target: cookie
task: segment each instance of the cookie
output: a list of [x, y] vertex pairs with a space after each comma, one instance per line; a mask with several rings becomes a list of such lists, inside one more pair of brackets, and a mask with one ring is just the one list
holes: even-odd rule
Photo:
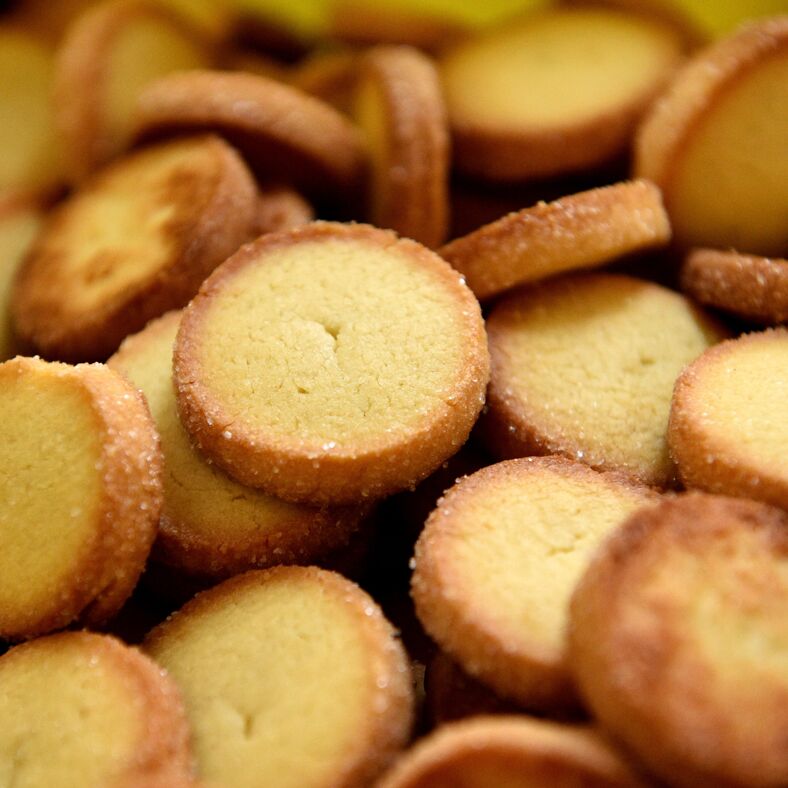
[[636, 513], [604, 543], [572, 596], [568, 634], [570, 664], [579, 689], [597, 720], [662, 780], [674, 786], [776, 786], [788, 783], [788, 756], [783, 735], [788, 728], [788, 678], [785, 647], [788, 630], [783, 604], [788, 592], [788, 517], [784, 511], [755, 502], [691, 493], [666, 500]]
[[487, 346], [478, 302], [447, 263], [421, 245], [369, 226], [317, 222], [291, 232], [264, 236], [241, 250], [209, 277], [184, 313], [174, 353], [174, 375], [180, 416], [200, 450], [237, 480], [287, 500], [340, 504], [380, 497], [417, 483], [462, 446], [481, 408], [488, 374]]
[[257, 194], [253, 178], [234, 150], [216, 136], [200, 136], [153, 146], [109, 165], [55, 209], [19, 271], [12, 306], [15, 327], [21, 338], [47, 356], [71, 361], [102, 360], [115, 350], [125, 336], [141, 329], [149, 319], [186, 303], [195, 293], [206, 276], [251, 236], [255, 218]]
[[788, 468], [785, 461], [785, 447], [788, 436], [788, 423], [782, 408], [788, 376], [788, 329], [780, 328], [741, 336], [710, 349], [684, 370], [676, 383], [671, 408], [668, 438], [671, 452], [685, 486], [720, 494], [757, 499], [788, 509]]
[[514, 292], [496, 304], [487, 321], [492, 368], [487, 418], [480, 433], [497, 456], [504, 458], [534, 454], [558, 454], [582, 461], [597, 469], [622, 471], [650, 485], [663, 486], [671, 484], [675, 474], [668, 452], [666, 436], [673, 386], [682, 368], [726, 335], [721, 327], [682, 296], [656, 284], [619, 274], [571, 275]]
[[464, 275], [469, 285], [480, 300], [487, 299], [518, 285], [536, 281], [569, 270], [601, 266], [626, 254], [663, 245], [670, 240], [670, 226], [658, 189], [648, 181], [637, 180], [589, 190], [548, 203], [541, 202], [532, 207], [503, 217], [441, 247], [438, 253]]
[[257, 205], [254, 234], [259, 235], [271, 232], [293, 229], [313, 221], [315, 217], [313, 209], [307, 200], [296, 191], [288, 186], [271, 184], [261, 187]]
[[529, 708], [549, 711], [570, 709], [577, 704], [568, 670], [563, 640], [568, 600], [596, 545], [633, 511], [652, 500], [654, 493], [616, 475], [599, 473], [568, 459], [552, 457], [519, 459], [493, 465], [463, 479], [444, 496], [428, 519], [416, 546], [411, 590], [418, 616], [429, 635], [472, 676], [486, 684], [503, 697]]
[[368, 149], [370, 174], [368, 215], [372, 224], [394, 230], [431, 248], [440, 245], [445, 239], [448, 223], [449, 134], [442, 92], [436, 67], [427, 56], [409, 47], [373, 47], [361, 58], [356, 96], [355, 118], [365, 135]]
[[200, 775], [209, 783], [255, 786], [350, 786], [368, 785], [407, 741], [412, 717], [412, 692], [407, 658], [392, 629], [372, 599], [351, 582], [338, 575], [311, 567], [280, 567], [240, 575], [198, 596], [149, 635], [144, 648], [171, 673], [181, 688], [193, 734], [193, 742]]
[[767, 258], [730, 251], [722, 251], [710, 249], [696, 249], [691, 252], [686, 259], [681, 272], [681, 288], [699, 302], [759, 323], [770, 325], [788, 322], [788, 260], [777, 258]]
[[143, 398], [118, 375], [102, 365], [71, 366], [18, 357], [0, 365], [0, 525], [4, 550], [0, 551], [0, 638], [23, 639], [61, 628], [77, 620], [88, 625], [107, 621], [129, 596], [143, 567], [155, 534], [161, 502], [161, 466], [158, 438]]
[[192, 447], [178, 417], [172, 380], [172, 352], [181, 317], [179, 312], [172, 312], [152, 322], [141, 332], [126, 339], [117, 353], [110, 358], [107, 365], [122, 374], [145, 395], [161, 438], [164, 461], [164, 500], [153, 557], [157, 561], [188, 575], [216, 580], [253, 568], [285, 563], [310, 563], [348, 544], [366, 512], [363, 508], [324, 509], [288, 504], [259, 491], [238, 484], [200, 456]]

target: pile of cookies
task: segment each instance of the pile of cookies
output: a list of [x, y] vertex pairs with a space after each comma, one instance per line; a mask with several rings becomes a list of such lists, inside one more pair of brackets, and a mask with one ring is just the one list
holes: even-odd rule
[[438, 788], [442, 786], [784, 786], [788, 784], [788, 328], [788, 16], [758, 19], [710, 42], [667, 2], [557, 2], [480, 29], [424, 12], [387, 10], [336, 0], [315, 39], [229, 5], [145, 0], [20, 0], [0, 18], [0, 643], [0, 785]]

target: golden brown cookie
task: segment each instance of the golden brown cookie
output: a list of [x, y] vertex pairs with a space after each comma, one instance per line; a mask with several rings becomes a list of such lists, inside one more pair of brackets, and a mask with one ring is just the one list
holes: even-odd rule
[[636, 122], [669, 75], [680, 57], [682, 42], [673, 28], [643, 17], [600, 8], [568, 9], [559, 8], [525, 16], [451, 47], [441, 56], [440, 65], [454, 141], [454, 164], [458, 170], [486, 180], [513, 181], [554, 175], [595, 167], [623, 153]]
[[721, 309], [747, 319], [768, 325], [788, 322], [788, 259], [767, 258], [730, 251], [723, 251], [708, 249], [695, 249], [688, 255], [681, 272], [681, 285], [683, 290], [703, 304]]
[[469, 285], [479, 299], [489, 298], [517, 285], [533, 282], [564, 271], [600, 266], [626, 254], [666, 244], [670, 238], [670, 225], [663, 206], [659, 189], [644, 179], [594, 189], [566, 197], [550, 203], [541, 202], [532, 207], [506, 216], [442, 247], [438, 253], [464, 275]]
[[478, 302], [447, 263], [421, 245], [369, 226], [318, 222], [290, 232], [264, 236], [241, 250], [211, 276], [185, 311], [175, 348], [174, 371], [180, 417], [202, 451], [240, 482], [263, 489], [284, 499], [317, 503], [347, 503], [382, 496], [416, 483], [462, 446], [482, 406], [488, 373], [487, 346]]
[[684, 366], [725, 335], [722, 328], [680, 295], [656, 284], [626, 276], [605, 274], [570, 275], [511, 293], [494, 307], [487, 321], [492, 370], [488, 399], [489, 412], [481, 433], [498, 457], [558, 453], [600, 469], [621, 471], [652, 485], [665, 486], [671, 482], [675, 472], [668, 453], [666, 435], [673, 384]]
[[444, 496], [428, 520], [416, 545], [412, 592], [418, 616], [429, 635], [472, 676], [494, 689], [497, 693], [524, 706], [544, 710], [567, 710], [577, 703], [566, 663], [563, 638], [568, 600], [596, 545], [634, 510], [653, 500], [653, 492], [615, 474], [601, 474], [582, 464], [556, 457], [519, 459], [493, 465], [463, 479]]
[[122, 374], [145, 395], [161, 438], [164, 461], [164, 501], [154, 559], [189, 575], [215, 580], [253, 568], [285, 563], [310, 563], [348, 544], [366, 512], [363, 508], [321, 509], [285, 503], [257, 490], [242, 486], [228, 477], [194, 450], [178, 417], [172, 378], [172, 352], [181, 317], [178, 311], [151, 322], [142, 332], [126, 339], [117, 353], [110, 358], [108, 365]]
[[192, 785], [193, 759], [188, 742], [190, 734], [180, 693], [171, 678], [147, 656], [110, 636], [84, 632], [67, 632], [38, 639], [15, 647], [0, 658], [0, 713], [5, 721], [0, 728], [0, 776], [5, 786], [138, 786], [146, 788], [165, 784], [164, 777], [174, 780], [170, 785]]
[[59, 47], [55, 66], [53, 98], [56, 123], [63, 149], [65, 167], [72, 181], [79, 182], [123, 150], [130, 143], [132, 129], [131, 120], [135, 102], [142, 89], [151, 81], [174, 70], [204, 67], [210, 62], [209, 46], [199, 32], [179, 15], [164, 7], [162, 3], [145, 0], [106, 0], [87, 9], [70, 24]]
[[449, 138], [445, 106], [436, 67], [427, 56], [409, 47], [380, 47], [371, 48], [360, 60], [355, 109], [355, 117], [365, 136], [368, 148], [370, 173], [368, 215], [372, 224], [388, 228], [433, 248], [445, 241], [448, 224], [448, 194]]
[[379, 783], [379, 788], [502, 788], [577, 788], [634, 788], [645, 785], [598, 732], [588, 726], [571, 726], [520, 715], [489, 717], [482, 716], [442, 726], [437, 731], [421, 740], [398, 761]]
[[251, 236], [255, 220], [257, 193], [253, 178], [234, 150], [217, 137], [206, 135], [156, 145], [115, 162], [95, 175], [85, 186], [56, 208], [19, 271], [12, 306], [15, 326], [20, 336], [47, 356], [70, 360], [100, 360], [114, 351], [125, 336], [142, 328], [150, 318], [187, 303], [207, 275]]
[[602, 547], [572, 596], [568, 651], [577, 686], [599, 722], [658, 776], [669, 785], [724, 788], [736, 786], [776, 786], [788, 784], [788, 754], [784, 734], [788, 727], [788, 620], [785, 615], [785, 600], [788, 593], [788, 517], [784, 511], [755, 502], [691, 493], [666, 500], [633, 515]]
[[292, 229], [309, 223], [315, 219], [313, 208], [306, 199], [293, 189], [284, 185], [267, 185], [260, 188], [257, 207], [254, 234], [258, 235]]
[[364, 152], [359, 133], [348, 119], [327, 104], [291, 86], [258, 75], [204, 70], [194, 70], [163, 77], [146, 88], [137, 102], [135, 117], [137, 138], [155, 138], [187, 132], [210, 130], [219, 133], [238, 148], [261, 179], [291, 183], [309, 193], [325, 194], [333, 190], [345, 194], [356, 187], [364, 165]]
[[788, 381], [788, 329], [783, 328], [745, 335], [723, 343], [707, 351], [683, 371], [676, 384], [672, 400], [668, 437], [670, 449], [684, 485], [716, 493], [760, 500], [788, 509], [788, 467], [785, 456], [788, 427], [784, 406]]
[[353, 788], [368, 785], [407, 741], [412, 715], [412, 693], [408, 662], [393, 630], [371, 598], [344, 577], [312, 567], [279, 567], [240, 575], [200, 595], [152, 632], [145, 644], [148, 652], [169, 671], [181, 688], [192, 729], [199, 774], [208, 782], [231, 785], [303, 788], [310, 786]]
[[683, 247], [736, 248], [739, 252], [782, 257], [788, 247], [788, 223], [785, 206], [788, 201], [788, 146], [784, 145], [788, 126], [788, 14], [756, 21], [699, 53], [683, 68], [643, 122], [636, 139], [634, 173], [652, 180], [662, 189], [677, 243]]
[[23, 639], [63, 627], [76, 620], [88, 624], [102, 623], [118, 611], [135, 586], [154, 538], [161, 502], [161, 462], [158, 440], [145, 401], [118, 375], [100, 364], [73, 366], [19, 357], [0, 365], [0, 534], [3, 546], [0, 556], [0, 638]]

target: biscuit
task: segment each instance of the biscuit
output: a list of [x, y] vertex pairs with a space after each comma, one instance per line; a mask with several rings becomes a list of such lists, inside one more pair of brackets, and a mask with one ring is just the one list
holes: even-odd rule
[[257, 205], [254, 235], [293, 229], [313, 221], [315, 217], [313, 209], [309, 202], [296, 191], [288, 186], [271, 184], [261, 187]]
[[721, 251], [709, 249], [695, 249], [687, 257], [681, 271], [681, 288], [699, 302], [759, 323], [771, 325], [788, 322], [788, 260], [776, 258], [772, 259], [730, 251]]
[[650, 485], [665, 486], [672, 482], [675, 470], [669, 457], [666, 436], [672, 389], [682, 368], [725, 335], [721, 327], [682, 296], [656, 284], [626, 276], [607, 274], [575, 274], [514, 292], [496, 304], [487, 321], [492, 373], [488, 397], [489, 412], [480, 432], [496, 455], [503, 458], [536, 454], [558, 454], [582, 461], [597, 469], [622, 471]]
[[368, 785], [407, 741], [411, 724], [413, 699], [407, 658], [391, 627], [370, 597], [342, 576], [312, 567], [278, 567], [237, 576], [198, 596], [150, 634], [145, 649], [169, 671], [182, 690], [191, 726], [199, 773], [209, 783], [290, 788]]
[[212, 57], [207, 42], [188, 22], [159, 3], [145, 0], [106, 0], [87, 9], [70, 24], [60, 44], [55, 65], [53, 96], [55, 122], [63, 150], [65, 167], [72, 182], [79, 182], [125, 149], [131, 140], [131, 120], [137, 96], [148, 83], [173, 70], [205, 67]]
[[289, 85], [257, 75], [203, 70], [193, 70], [164, 77], [149, 85], [138, 99], [135, 114], [136, 137], [146, 139], [188, 132], [211, 130], [220, 134], [239, 149], [253, 170], [263, 179], [290, 183], [307, 194], [348, 193], [357, 187], [364, 165], [364, 152], [359, 133], [349, 120], [329, 105]]
[[661, 188], [679, 247], [734, 248], [742, 252], [767, 256], [783, 256], [788, 245], [788, 223], [785, 208], [788, 198], [788, 148], [785, 144], [788, 115], [788, 14], [756, 21], [699, 53], [680, 71], [665, 94], [645, 117], [636, 137], [634, 170], [637, 176], [649, 178]]
[[566, 664], [563, 637], [568, 599], [595, 546], [633, 511], [653, 499], [653, 492], [620, 476], [599, 473], [582, 464], [556, 457], [519, 459], [493, 465], [463, 479], [444, 496], [428, 519], [416, 546], [412, 593], [419, 619], [431, 637], [473, 677], [485, 683], [503, 697], [530, 708], [546, 710], [571, 708], [577, 704]]
[[192, 447], [178, 417], [172, 380], [172, 351], [181, 317], [179, 312], [172, 312], [152, 322], [141, 332], [126, 339], [117, 353], [109, 359], [108, 366], [122, 374], [145, 395], [161, 438], [164, 461], [164, 500], [153, 557], [158, 562], [204, 579], [224, 578], [248, 569], [283, 563], [309, 563], [345, 546], [359, 527], [366, 510], [359, 507], [329, 510], [285, 503], [257, 490], [240, 485], [203, 459]]
[[151, 788], [157, 785], [193, 786], [188, 724], [179, 691], [167, 674], [147, 656], [110, 636], [83, 632], [70, 632], [48, 636], [16, 647], [0, 658], [0, 712], [4, 721], [0, 729], [0, 780], [6, 786], [121, 786]]
[[516, 788], [576, 788], [636, 788], [644, 784], [605, 740], [592, 727], [568, 725], [545, 721], [523, 715], [482, 716], [446, 725], [420, 741], [400, 759], [378, 784], [379, 788], [488, 788], [494, 786]]
[[667, 784], [695, 788], [788, 785], [788, 750], [784, 744], [788, 721], [788, 675], [785, 645], [788, 635], [784, 601], [788, 592], [788, 517], [784, 511], [758, 503], [691, 492], [637, 512], [601, 547], [572, 597], [568, 635], [570, 663], [579, 689], [598, 721]]
[[445, 239], [448, 223], [448, 193], [449, 137], [445, 107], [436, 67], [427, 56], [409, 47], [380, 46], [371, 49], [361, 58], [356, 96], [355, 117], [366, 138], [369, 156], [369, 197], [368, 214], [372, 224], [394, 230], [431, 248], [440, 245]]
[[250, 237], [255, 219], [257, 192], [252, 176], [234, 150], [216, 136], [202, 136], [156, 145], [111, 164], [55, 209], [19, 271], [12, 303], [15, 327], [21, 338], [46, 355], [64, 360], [102, 360], [115, 350], [125, 335], [141, 329], [150, 318], [183, 305], [193, 296], [208, 273]]
[[488, 375], [488, 356], [479, 304], [454, 271], [436, 255], [419, 244], [369, 226], [318, 222], [290, 232], [264, 236], [239, 251], [209, 278], [184, 313], [174, 353], [174, 376], [180, 417], [199, 449], [241, 483], [258, 487], [287, 500], [340, 504], [380, 497], [417, 483], [462, 446], [481, 408]]
[[651, 20], [606, 9], [556, 9], [529, 15], [449, 48], [439, 60], [453, 136], [455, 169], [485, 180], [512, 181], [555, 175], [591, 168], [607, 162], [625, 151], [636, 122], [678, 62], [682, 47], [681, 38], [672, 28]]
[[0, 638], [22, 639], [63, 627], [76, 620], [93, 625], [108, 620], [131, 594], [154, 539], [161, 502], [161, 462], [157, 435], [143, 399], [118, 375], [100, 364], [74, 367], [19, 356], [0, 365], [0, 521], [3, 549], [0, 553]]
[[680, 476], [686, 486], [726, 495], [756, 499], [788, 509], [788, 466], [785, 461], [785, 447], [788, 440], [788, 424], [783, 406], [788, 375], [788, 329], [780, 328], [741, 336], [710, 349], [684, 370], [676, 383], [671, 406], [668, 442]]
[[658, 189], [647, 180], [620, 183], [575, 194], [548, 204], [541, 202], [530, 208], [506, 216], [442, 247], [438, 253], [464, 275], [468, 284], [480, 300], [492, 297], [517, 285], [533, 282], [564, 271], [600, 266], [626, 254], [666, 244], [670, 238], [670, 226]]

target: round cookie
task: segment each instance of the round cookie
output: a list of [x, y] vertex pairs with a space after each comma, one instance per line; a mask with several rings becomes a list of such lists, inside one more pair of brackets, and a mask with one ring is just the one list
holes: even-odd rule
[[150, 318], [187, 303], [210, 272], [253, 234], [257, 195], [253, 178], [234, 150], [219, 138], [207, 135], [154, 146], [111, 164], [55, 209], [19, 271], [13, 299], [14, 322], [20, 337], [47, 355], [66, 360], [104, 360], [126, 335], [141, 329]]
[[0, 365], [0, 523], [0, 638], [22, 639], [57, 629], [77, 620], [87, 624], [101, 624], [118, 611], [135, 586], [154, 538], [161, 504], [161, 462], [158, 439], [144, 399], [117, 374], [100, 364], [74, 366], [19, 357]]
[[668, 454], [666, 435], [673, 385], [683, 367], [724, 336], [723, 329], [682, 296], [656, 284], [617, 274], [571, 275], [514, 292], [496, 304], [487, 321], [492, 370], [488, 399], [489, 412], [481, 433], [500, 458], [554, 453], [578, 459], [598, 469], [623, 471], [650, 485], [665, 486], [673, 481], [674, 469]]
[[571, 666], [580, 692], [601, 724], [667, 784], [696, 788], [785, 785], [788, 781], [788, 751], [784, 743], [788, 725], [788, 620], [785, 615], [785, 600], [788, 593], [788, 518], [785, 512], [756, 502], [689, 493], [636, 512], [601, 548], [572, 596], [568, 642]]
[[279, 567], [240, 575], [200, 595], [152, 632], [145, 644], [150, 654], [169, 671], [182, 690], [191, 726], [199, 774], [207, 781], [241, 787], [276, 785], [282, 788], [348, 788], [367, 785], [407, 741], [411, 722], [413, 700], [407, 658], [391, 627], [370, 597], [342, 576], [312, 567]]
[[492, 181], [514, 181], [567, 173], [597, 166], [623, 153], [638, 119], [681, 57], [682, 39], [671, 27], [647, 18], [599, 8], [557, 8], [531, 14], [451, 47], [441, 56], [440, 66], [453, 137], [455, 167], [466, 174]]
[[776, 258], [772, 259], [730, 251], [723, 251], [708, 249], [695, 249], [688, 256], [681, 270], [681, 285], [683, 290], [700, 302], [767, 325], [773, 325], [788, 322], [788, 260]]
[[385, 495], [413, 484], [430, 473], [464, 443], [481, 408], [488, 375], [488, 356], [479, 304], [451, 267], [423, 246], [374, 227], [317, 222], [292, 232], [265, 236], [240, 250], [209, 278], [184, 313], [174, 353], [174, 373], [180, 417], [202, 452], [242, 483], [261, 488], [284, 499], [317, 503], [347, 503]]
[[258, 199], [255, 227], [252, 235], [258, 235], [292, 229], [307, 224], [315, 219], [313, 208], [298, 192], [288, 186], [271, 184], [261, 187]]
[[4, 721], [0, 729], [0, 783], [10, 786], [120, 786], [152, 788], [157, 785], [194, 786], [188, 724], [178, 688], [163, 670], [145, 655], [110, 636], [83, 632], [68, 632], [37, 639], [14, 648], [0, 658], [0, 713]]
[[67, 29], [59, 46], [54, 72], [53, 108], [68, 174], [75, 183], [81, 181], [124, 149], [131, 140], [133, 110], [137, 96], [149, 82], [173, 70], [205, 67], [210, 58], [207, 44], [198, 30], [194, 29], [178, 14], [158, 3], [144, 0], [109, 0], [97, 4], [81, 13]]
[[536, 281], [568, 270], [600, 266], [626, 254], [663, 245], [670, 240], [670, 226], [658, 188], [643, 179], [595, 189], [568, 196], [548, 204], [541, 202], [530, 208], [506, 216], [442, 247], [438, 253], [464, 275], [469, 285], [480, 300], [492, 297], [517, 285]]
[[577, 788], [636, 788], [644, 784], [605, 740], [590, 727], [565, 725], [520, 715], [521, 716], [483, 716], [445, 725], [420, 741], [400, 759], [379, 783], [379, 788], [487, 788], [494, 786], [513, 788]]
[[332, 188], [348, 197], [357, 185], [364, 165], [364, 155], [359, 133], [346, 117], [332, 107], [294, 87], [258, 75], [204, 70], [192, 70], [171, 75], [155, 81], [144, 90], [137, 103], [135, 117], [136, 137], [145, 139], [205, 130], [216, 131], [240, 150], [251, 167], [263, 179], [291, 183], [308, 193], [324, 194]]
[[164, 461], [164, 500], [153, 558], [188, 574], [206, 579], [223, 578], [252, 568], [284, 563], [310, 563], [348, 544], [365, 514], [365, 509], [321, 509], [285, 503], [257, 490], [242, 486], [228, 477], [194, 450], [178, 417], [172, 380], [172, 352], [181, 317], [180, 312], [172, 312], [152, 322], [141, 332], [126, 339], [117, 353], [110, 358], [108, 365], [122, 374], [145, 395], [161, 438]]
[[614, 474], [601, 474], [580, 463], [556, 457], [519, 459], [493, 465], [463, 479], [445, 495], [429, 518], [416, 545], [412, 592], [417, 614], [427, 633], [469, 674], [485, 683], [501, 695], [527, 707], [545, 710], [572, 709], [576, 701], [566, 662], [564, 635], [567, 602], [596, 545], [631, 513], [653, 499], [654, 493]]
[[684, 371], [676, 382], [671, 409], [668, 437], [670, 449], [684, 485], [716, 493], [756, 499], [788, 509], [788, 467], [785, 460], [785, 447], [788, 440], [788, 421], [783, 407], [788, 383], [788, 329], [780, 328], [746, 335], [725, 342], [707, 351]]
[[431, 248], [438, 246], [445, 240], [448, 222], [449, 134], [443, 98], [436, 69], [431, 60], [416, 50], [406, 47], [380, 47], [368, 50], [360, 61], [356, 94], [355, 117], [366, 138], [369, 155], [370, 173], [368, 215], [372, 224], [394, 230], [400, 235], [414, 239]]

